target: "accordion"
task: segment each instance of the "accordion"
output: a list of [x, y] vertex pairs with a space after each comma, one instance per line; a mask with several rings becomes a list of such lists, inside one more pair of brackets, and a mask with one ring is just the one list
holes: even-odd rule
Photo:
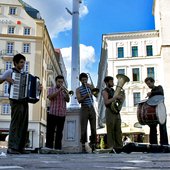
[[19, 73], [13, 72], [12, 74], [12, 78], [14, 81], [13, 85], [12, 83], [9, 90], [9, 99], [13, 100], [24, 101], [28, 102], [29, 103], [35, 103], [39, 101], [40, 97], [40, 95], [41, 91], [39, 90], [40, 80], [39, 78], [30, 74], [24, 73]]

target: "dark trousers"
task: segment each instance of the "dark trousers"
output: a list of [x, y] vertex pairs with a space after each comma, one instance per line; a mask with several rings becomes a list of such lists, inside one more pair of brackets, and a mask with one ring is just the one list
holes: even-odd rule
[[[166, 121], [163, 125], [159, 124], [160, 136], [160, 144], [163, 145], [168, 145], [168, 136], [167, 134]], [[149, 125], [150, 129], [150, 133], [149, 138], [150, 144], [158, 144], [157, 135], [157, 124], [151, 124], [153, 125]]]
[[90, 142], [92, 144], [96, 144], [96, 115], [95, 111], [93, 107], [83, 106], [81, 106], [81, 113], [80, 117], [81, 121], [80, 119], [81, 123], [81, 140], [80, 140], [82, 144], [85, 144], [87, 141], [87, 127], [88, 121], [89, 119], [91, 131]]
[[28, 122], [28, 103], [24, 102], [18, 102], [10, 101], [11, 109], [11, 120], [9, 134], [8, 148], [10, 148], [18, 150], [23, 150], [25, 147], [27, 138]]
[[113, 147], [114, 148], [119, 148], [123, 147], [122, 136], [121, 123], [121, 119], [120, 114], [116, 114], [112, 112], [110, 108], [106, 108], [106, 118], [107, 134], [107, 147], [109, 148]]
[[50, 148], [61, 149], [62, 147], [62, 143], [63, 131], [65, 119], [65, 117], [61, 117], [53, 115], [47, 114], [47, 124], [46, 141], [46, 147]]

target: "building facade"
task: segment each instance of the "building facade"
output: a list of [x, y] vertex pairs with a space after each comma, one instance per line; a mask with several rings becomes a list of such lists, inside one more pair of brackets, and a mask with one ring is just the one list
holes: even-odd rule
[[[35, 104], [29, 104], [29, 133], [28, 131], [29, 138], [29, 142], [28, 146], [33, 148], [40, 147], [44, 146], [45, 142], [46, 124], [46, 116], [48, 103], [47, 96], [47, 92], [49, 87], [55, 85], [55, 77], [60, 74], [63, 74], [66, 78], [66, 71], [62, 57], [60, 51], [55, 50], [52, 43], [46, 27], [45, 22], [41, 17], [39, 11], [33, 8], [21, 0], [1, 0], [0, 5], [0, 69], [0, 75], [6, 70], [14, 66], [12, 60], [14, 54], [21, 53], [26, 57], [26, 61], [25, 70], [31, 74], [39, 77], [43, 87], [40, 100]], [[10, 107], [8, 97], [8, 85], [9, 84], [5, 83], [0, 85], [0, 141], [5, 140], [8, 133], [10, 121]], [[67, 86], [67, 82], [65, 82], [65, 86]]]
[[[124, 74], [130, 78], [130, 82], [125, 83], [124, 87], [126, 98], [121, 111], [122, 125], [122, 129], [123, 133], [134, 134], [140, 133], [140, 132], [144, 134], [143, 142], [148, 142], [149, 129], [147, 125], [141, 127], [138, 123], [137, 114], [137, 105], [140, 101], [145, 99], [146, 95], [150, 90], [146, 85], [144, 81], [147, 76], [154, 77], [156, 85], [162, 85], [164, 89], [165, 93], [165, 101], [167, 112], [168, 122], [169, 120], [170, 107], [169, 97], [170, 99], [169, 87], [170, 89], [168, 77], [170, 64], [169, 58], [170, 52], [169, 39], [167, 35], [168, 33], [168, 29], [170, 26], [170, 22], [168, 21], [170, 17], [168, 8], [170, 4], [168, 0], [160, 1], [162, 0], [155, 0], [153, 4], [153, 14], [155, 18], [155, 23], [156, 29], [154, 30], [133, 32], [121, 33], [107, 34], [103, 34], [102, 40], [102, 44], [101, 55], [98, 72], [99, 77], [98, 80], [98, 87], [103, 90], [105, 86], [103, 81], [105, 76], [108, 75], [113, 76], [115, 85], [117, 84], [116, 74]], [[103, 100], [101, 94], [98, 99], [99, 107], [99, 114], [102, 120], [105, 115], [105, 108], [103, 104]], [[167, 122], [168, 132], [170, 129]]]

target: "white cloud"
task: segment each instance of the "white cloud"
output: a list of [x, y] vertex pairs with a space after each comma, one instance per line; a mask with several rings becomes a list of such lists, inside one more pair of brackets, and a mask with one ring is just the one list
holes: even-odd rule
[[[71, 15], [67, 12], [65, 8], [68, 8], [71, 12], [72, 10], [72, 1], [70, 0], [30, 0], [24, 0], [24, 2], [25, 2], [34, 8], [38, 10], [39, 10], [40, 13], [42, 18], [44, 19], [48, 29], [51, 38], [57, 37], [60, 32], [65, 32], [63, 31], [71, 30], [72, 23], [72, 19]], [[86, 7], [84, 3], [81, 3], [80, 6], [80, 17], [81, 17], [85, 16], [88, 12], [88, 10], [87, 5]]]
[[[49, 33], [51, 38], [55, 38], [57, 37], [59, 33], [69, 30], [71, 30], [72, 24], [72, 19], [71, 15], [67, 12], [65, 8], [68, 8], [71, 12], [72, 10], [72, 0], [24, 0], [24, 2], [25, 2], [40, 12], [41, 16], [45, 21]], [[92, 66], [95, 61], [95, 51], [93, 47], [80, 44], [80, 72], [91, 72], [88, 70], [92, 69]], [[61, 49], [62, 54], [67, 71], [67, 78], [68, 84], [70, 87], [71, 79], [71, 47], [67, 47], [69, 48], [65, 48]], [[81, 18], [88, 14], [88, 9], [86, 5], [85, 6], [84, 1], [80, 5], [80, 18]], [[97, 78], [98, 77], [94, 76], [96, 80]], [[91, 73], [95, 76], [96, 72], [95, 74]]]
[[[80, 72], [83, 72], [88, 73], [90, 69], [91, 69], [93, 64], [95, 61], [95, 51], [93, 47], [91, 46], [86, 46], [82, 44], [80, 44]], [[64, 61], [65, 65], [67, 69], [67, 81], [69, 82], [71, 82], [71, 53], [72, 48], [70, 47], [66, 48], [62, 48], [61, 51]], [[69, 84], [68, 83], [70, 89], [70, 83]]]

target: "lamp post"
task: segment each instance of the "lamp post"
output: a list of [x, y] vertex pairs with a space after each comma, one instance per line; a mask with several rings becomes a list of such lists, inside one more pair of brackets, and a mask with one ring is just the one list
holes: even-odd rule
[[[79, 82], [80, 66], [80, 59], [79, 42], [79, 4], [83, 1], [79, 0], [73, 0], [73, 12], [71, 13], [72, 15], [72, 49], [71, 72], [71, 89], [75, 92], [77, 87], [79, 86]], [[70, 107], [79, 107], [78, 101], [77, 101], [76, 97], [76, 93], [74, 93], [74, 94], [71, 98], [71, 102]]]

